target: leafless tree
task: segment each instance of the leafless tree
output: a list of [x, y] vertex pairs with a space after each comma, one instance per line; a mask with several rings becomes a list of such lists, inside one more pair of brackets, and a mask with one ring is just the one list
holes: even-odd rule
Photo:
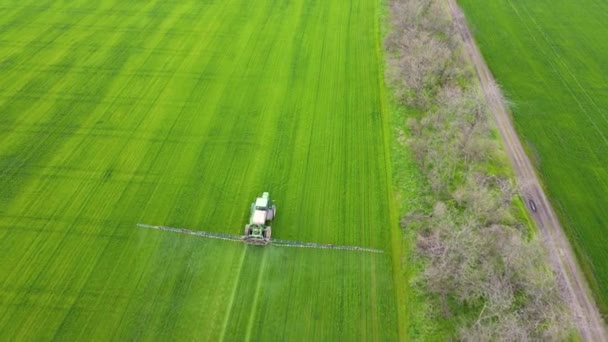
[[428, 183], [429, 193], [434, 200], [428, 209], [419, 209], [404, 216], [400, 225], [410, 228], [415, 227], [417, 234], [415, 256], [424, 260], [425, 268], [414, 282], [430, 294], [441, 315], [449, 317], [465, 310], [479, 310], [469, 319], [461, 319], [457, 338], [467, 341], [503, 340], [507, 341], [546, 340], [563, 340], [572, 324], [542, 246], [519, 228], [524, 225], [516, 221], [512, 201], [523, 190], [509, 176], [490, 172], [492, 163], [500, 163], [501, 157], [492, 133], [486, 100], [469, 70], [453, 25], [443, 3], [438, 0], [390, 0], [391, 30], [385, 42], [388, 59], [387, 77], [401, 103], [417, 110], [422, 116], [407, 118], [409, 137], [399, 136], [399, 142], [408, 144]]

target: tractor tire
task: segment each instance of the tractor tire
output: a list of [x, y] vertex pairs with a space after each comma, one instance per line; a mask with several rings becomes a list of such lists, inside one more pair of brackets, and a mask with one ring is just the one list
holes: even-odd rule
[[251, 234], [251, 230], [249, 229], [249, 225], [246, 225], [244, 229], [244, 236], [247, 237]]
[[276, 215], [276, 206], [273, 205], [268, 211], [267, 215], [267, 219], [268, 221], [272, 221]]
[[271, 227], [269, 226], [265, 229], [264, 234], [264, 238], [268, 240], [270, 240], [271, 236]]

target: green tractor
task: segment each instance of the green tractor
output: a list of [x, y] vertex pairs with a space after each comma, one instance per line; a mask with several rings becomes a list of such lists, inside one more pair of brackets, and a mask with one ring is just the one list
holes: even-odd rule
[[255, 201], [251, 206], [249, 224], [245, 225], [243, 240], [247, 243], [259, 245], [266, 245], [270, 243], [271, 231], [271, 226], [266, 226], [266, 221], [272, 221], [276, 214], [276, 206], [271, 203], [270, 197], [268, 192], [264, 192], [261, 197], [257, 197]]

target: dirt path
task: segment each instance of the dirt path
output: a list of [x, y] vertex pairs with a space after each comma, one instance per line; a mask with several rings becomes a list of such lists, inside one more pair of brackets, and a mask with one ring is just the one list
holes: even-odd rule
[[572, 311], [580, 334], [585, 341], [608, 341], [608, 337], [605, 324], [590, 293], [589, 287], [583, 274], [580, 269], [573, 251], [555, 213], [545, 195], [532, 165], [524, 150], [512, 124], [509, 111], [505, 107], [500, 92], [475, 42], [467, 25], [464, 15], [458, 6], [455, 0], [446, 0], [449, 6], [457, 28], [461, 34], [466, 51], [471, 60], [483, 89], [489, 106], [494, 116], [499, 130], [517, 173], [520, 183], [526, 186], [526, 199], [530, 213], [535, 220], [542, 233], [549, 255]]

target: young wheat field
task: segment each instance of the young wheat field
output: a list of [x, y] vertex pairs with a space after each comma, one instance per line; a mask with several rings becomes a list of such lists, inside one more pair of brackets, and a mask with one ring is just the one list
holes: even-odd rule
[[[21, 1], [7, 0], [0, 3], [0, 331], [7, 340], [57, 339], [125, 340], [154, 338], [180, 340], [394, 340], [404, 337], [403, 290], [400, 285], [398, 236], [391, 190], [387, 129], [378, 23], [380, 5], [377, 0], [317, 0], [133, 1]], [[241, 235], [253, 198], [268, 190], [277, 203], [277, 218], [273, 223], [273, 238], [381, 249], [384, 253], [280, 247], [261, 247], [137, 227], [139, 223]]]

